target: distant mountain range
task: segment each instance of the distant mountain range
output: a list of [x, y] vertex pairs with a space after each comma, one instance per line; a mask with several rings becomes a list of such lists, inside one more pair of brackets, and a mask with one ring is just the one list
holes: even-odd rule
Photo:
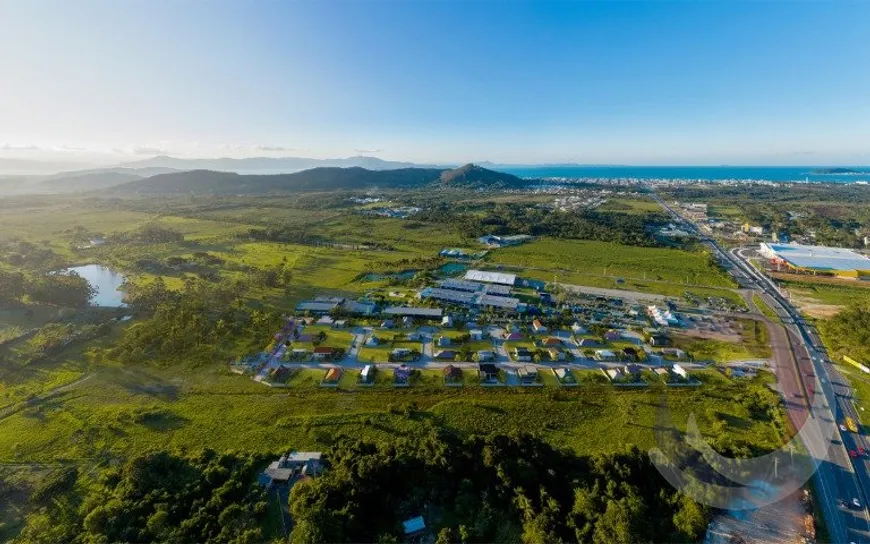
[[62, 171], [69, 171], [92, 167], [91, 164], [73, 161], [46, 161], [18, 158], [14, 158], [0, 157], [0, 177], [19, 176], [49, 175]]
[[445, 185], [475, 188], [501, 188], [522, 186], [525, 181], [513, 175], [497, 172], [470, 164], [456, 169], [418, 168], [404, 168], [388, 170], [371, 170], [359, 167], [342, 168], [336, 167], [320, 167], [290, 174], [257, 175], [201, 170], [163, 174], [122, 184], [110, 189], [110, 193], [120, 196], [170, 194], [259, 194], [310, 191], [350, 190], [380, 188], [423, 187], [427, 185]]
[[[266, 193], [344, 189], [416, 187], [432, 184], [468, 187], [514, 187], [524, 183], [519, 177], [470, 164], [457, 168], [403, 166], [410, 163], [392, 162], [370, 157], [325, 160], [300, 158], [204, 159], [181, 159], [170, 157], [156, 157], [115, 167], [82, 170], [35, 176], [0, 176], [0, 195], [78, 193], [97, 191], [120, 196], [131, 195], [191, 193], [198, 194], [262, 194]], [[306, 165], [324, 163], [355, 164], [362, 163], [368, 166], [317, 166], [290, 173], [268, 174], [263, 171], [301, 168]], [[190, 169], [200, 165], [227, 169]]]
[[292, 173], [320, 167], [359, 167], [371, 170], [389, 170], [422, 167], [427, 169], [433, 165], [421, 165], [408, 162], [388, 161], [373, 157], [359, 156], [345, 158], [325, 159], [318, 159], [298, 157], [289, 157], [273, 158], [269, 157], [197, 159], [178, 158], [167, 156], [158, 156], [150, 159], [123, 164], [123, 166], [136, 168], [149, 167], [171, 168], [177, 170], [208, 170], [240, 173], [241, 174], [267, 174]]
[[[0, 158], [0, 195], [60, 193], [82, 192], [101, 189], [148, 178], [157, 175], [187, 171], [204, 170], [252, 175], [288, 174], [325, 167], [340, 168], [362, 168], [372, 171], [415, 169], [433, 169], [442, 170], [450, 166], [420, 165], [408, 162], [390, 161], [364, 156], [330, 159], [318, 159], [298, 157], [283, 157], [279, 158], [261, 157], [238, 159], [231, 158], [197, 159], [158, 156], [152, 158], [126, 163], [116, 166], [93, 168], [83, 164], [38, 161]], [[398, 174], [393, 180], [401, 178]]]
[[0, 176], [0, 194], [47, 194], [85, 192], [112, 187], [129, 182], [144, 179], [154, 175], [177, 172], [175, 169], [154, 167], [138, 168], [131, 168], [118, 167], [65, 172], [49, 175], [9, 176]]
[[[458, 167], [459, 163], [433, 164], [423, 164], [404, 161], [391, 161], [363, 155], [353, 157], [320, 159], [301, 157], [203, 158], [183, 158], [161, 155], [150, 158], [101, 167], [88, 163], [66, 161], [62, 162], [0, 157], [0, 177], [61, 175], [65, 177], [74, 173], [92, 173], [104, 171], [129, 171], [155, 168], [174, 171], [195, 170], [207, 170], [233, 172], [244, 174], [269, 174], [292, 173], [319, 167], [360, 167], [370, 170], [385, 170], [411, 168], [435, 168], [442, 169]], [[502, 164], [484, 161], [475, 163], [484, 168], [500, 170], [582, 166], [574, 163], [516, 164]]]

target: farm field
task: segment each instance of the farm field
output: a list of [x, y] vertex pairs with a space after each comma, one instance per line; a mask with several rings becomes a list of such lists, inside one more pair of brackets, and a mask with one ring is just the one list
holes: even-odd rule
[[[731, 288], [736, 286], [725, 272], [711, 264], [707, 253], [664, 248], [637, 247], [597, 241], [563, 240], [545, 238], [527, 244], [505, 248], [490, 253], [486, 259], [495, 264], [549, 271], [563, 271], [579, 275], [586, 274], [606, 276], [637, 280], [663, 281], [680, 284], [691, 284], [709, 287]], [[561, 279], [566, 283], [572, 283], [566, 279]]]
[[643, 214], [661, 212], [662, 208], [657, 202], [649, 198], [614, 198], [607, 200], [603, 205], [596, 207], [596, 211], [618, 212], [636, 214]]

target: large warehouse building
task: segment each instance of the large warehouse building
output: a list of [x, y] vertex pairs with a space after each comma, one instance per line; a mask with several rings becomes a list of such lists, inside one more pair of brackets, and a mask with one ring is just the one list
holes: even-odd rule
[[467, 281], [471, 281], [496, 284], [512, 286], [516, 283], [516, 275], [514, 274], [476, 270], [468, 270], [465, 275], [464, 279]]
[[870, 278], [870, 258], [845, 248], [791, 244], [762, 243], [760, 249], [761, 255], [771, 260], [774, 264], [787, 266], [793, 271], [807, 273], [832, 275], [845, 278]]

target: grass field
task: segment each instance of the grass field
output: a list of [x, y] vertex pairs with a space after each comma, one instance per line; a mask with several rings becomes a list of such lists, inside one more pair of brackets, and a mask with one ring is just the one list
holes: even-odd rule
[[661, 212], [662, 208], [659, 204], [650, 198], [643, 197], [641, 198], [633, 198], [624, 197], [609, 199], [602, 205], [595, 209], [603, 212], [617, 212], [637, 214], [643, 214]]
[[735, 285], [727, 274], [709, 262], [708, 254], [677, 249], [628, 246], [608, 242], [550, 239], [546, 238], [527, 244], [493, 251], [485, 258], [491, 264], [513, 267], [524, 277], [550, 282], [555, 280], [561, 283], [650, 293], [679, 298], [689, 291], [699, 297], [719, 297], [739, 306], [746, 306], [739, 294], [731, 290]]
[[526, 244], [506, 248], [491, 252], [486, 259], [493, 263], [535, 269], [554, 270], [638, 279], [644, 279], [684, 283], [712, 287], [734, 287], [735, 285], [726, 273], [710, 263], [709, 254], [702, 252], [693, 252], [675, 249], [628, 246], [606, 242], [556, 239], [545, 238]]
[[757, 294], [753, 294], [752, 299], [755, 305], [764, 316], [776, 322], [781, 322], [781, 319], [777, 313]]
[[782, 285], [789, 291], [800, 298], [804, 298], [811, 299], [820, 303], [834, 305], [843, 306], [857, 303], [861, 304], [870, 302], [870, 288], [859, 285], [851, 286], [821, 283], [814, 283], [803, 281], [799, 282], [795, 281], [781, 281]]
[[354, 337], [351, 333], [344, 330], [334, 329], [326, 325], [309, 325], [304, 328], [304, 334], [309, 334], [317, 337], [322, 332], [326, 335], [324, 340], [317, 346], [339, 348], [345, 350], [349, 350]]
[[859, 371], [855, 368], [844, 364], [838, 364], [837, 367], [840, 372], [848, 381], [854, 392], [854, 400], [855, 404], [858, 408], [858, 413], [861, 420], [861, 424], [864, 429], [865, 433], [870, 429], [870, 375], [864, 374]]
[[769, 345], [767, 328], [763, 323], [752, 320], [740, 320], [742, 338], [740, 342], [729, 342], [713, 339], [698, 339], [674, 334], [674, 346], [684, 350], [693, 356], [695, 360], [710, 360], [716, 362], [726, 362], [756, 359], [765, 359], [771, 357], [771, 349]]
[[620, 278], [618, 283], [616, 277], [604, 277], [599, 275], [567, 271], [539, 270], [523, 269], [520, 274], [524, 277], [549, 282], [555, 278], [557, 282], [574, 285], [640, 292], [660, 295], [677, 298], [681, 298], [688, 292], [702, 299], [713, 297], [721, 298], [736, 306], [745, 307], [745, 302], [740, 294], [730, 289], [722, 288], [689, 286], [662, 281], [650, 280], [638, 280], [627, 278]]
[[445, 226], [419, 222], [412, 219], [399, 219], [347, 214], [326, 220], [318, 224], [318, 232], [333, 239], [348, 242], [363, 243], [375, 241], [392, 245], [398, 251], [433, 256], [445, 247], [462, 247], [466, 244], [463, 238]]
[[[340, 434], [373, 437], [396, 434], [412, 434], [422, 422], [401, 415], [402, 408], [411, 402], [442, 425], [461, 432], [524, 431], [538, 433], [557, 443], [585, 453], [615, 450], [629, 444], [650, 448], [660, 391], [618, 391], [608, 387], [547, 388], [531, 390], [492, 390], [476, 387], [449, 388], [441, 386], [440, 372], [425, 370], [419, 387], [403, 390], [380, 387], [352, 392], [319, 389], [318, 385], [324, 374], [323, 370], [302, 370], [291, 379], [290, 388], [272, 389], [239, 376], [210, 371], [186, 376], [150, 370], [103, 366], [88, 382], [0, 419], [0, 462], [46, 462], [63, 458], [83, 460], [119, 456], [168, 447], [234, 449], [275, 452], [288, 448], [323, 448]], [[740, 386], [729, 382], [690, 391], [669, 391], [666, 396], [677, 421], [684, 423], [690, 412], [698, 415], [703, 429], [710, 411], [724, 413], [740, 423], [730, 430], [735, 437], [769, 445], [777, 442], [776, 430], [763, 422], [752, 421], [745, 409], [735, 403], [729, 390]], [[579, 374], [579, 381], [585, 385], [598, 380]], [[356, 380], [349, 374], [342, 379], [343, 386]], [[382, 377], [391, 378], [391, 373], [381, 372]]]
[[[2, 210], [0, 241], [16, 238], [22, 238], [34, 241], [45, 240], [58, 240], [67, 230], [76, 226], [80, 226], [89, 230], [106, 234], [131, 229], [152, 219], [153, 215], [135, 211], [115, 209], [97, 204], [84, 205], [72, 200], [68, 202], [52, 199], [31, 200]], [[63, 248], [62, 243], [56, 246]]]
[[734, 220], [742, 218], [743, 214], [742, 210], [736, 206], [732, 206], [716, 204], [713, 204], [708, 206], [708, 216], [726, 218]]

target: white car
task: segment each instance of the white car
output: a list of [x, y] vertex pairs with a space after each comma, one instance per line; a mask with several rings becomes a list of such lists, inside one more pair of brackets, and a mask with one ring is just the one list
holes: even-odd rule
[[859, 508], [862, 506], [857, 498], [853, 498], [852, 501], [853, 506], [857, 508]]

